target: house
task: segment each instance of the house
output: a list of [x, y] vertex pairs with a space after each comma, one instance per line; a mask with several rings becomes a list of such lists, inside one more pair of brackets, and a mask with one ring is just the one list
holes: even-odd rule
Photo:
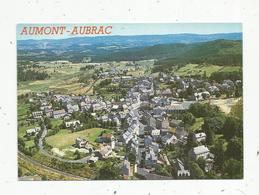
[[201, 157], [202, 158], [206, 159], [209, 158], [210, 154], [210, 152], [208, 148], [206, 146], [202, 145], [200, 146], [198, 146], [191, 149], [188, 154], [190, 158], [193, 158], [191, 159], [196, 160]]
[[108, 134], [104, 133], [102, 135], [97, 138], [97, 142], [101, 143], [105, 142], [103, 143], [108, 143], [114, 140], [114, 136], [112, 134]]
[[121, 76], [121, 81], [123, 82], [127, 81], [125, 82], [132, 80], [132, 76]]
[[150, 148], [145, 152], [145, 167], [147, 168], [151, 168], [155, 166], [157, 162], [157, 156], [153, 150], [154, 149]]
[[130, 163], [127, 158], [125, 158], [122, 165], [122, 174], [124, 179], [129, 179], [130, 175]]
[[50, 118], [53, 117], [53, 109], [47, 109], [49, 108], [46, 109], [45, 107], [44, 111], [45, 115]]
[[63, 109], [59, 110], [57, 110], [53, 111], [53, 118], [57, 119], [60, 118], [64, 117], [66, 115], [66, 111]]
[[206, 141], [206, 134], [202, 132], [203, 133], [198, 133], [193, 135], [193, 141], [198, 142]]
[[72, 120], [74, 121], [65, 122], [65, 124], [66, 128], [75, 127], [79, 125], [80, 125], [80, 121], [78, 120]]
[[171, 96], [172, 95], [172, 91], [170, 89], [166, 89], [162, 91], [161, 94], [163, 96]]
[[109, 143], [109, 144], [113, 150], [115, 147], [115, 139], [113, 135], [111, 134], [102, 134], [101, 136], [97, 137], [96, 141], [99, 143]]
[[189, 178], [191, 176], [190, 171], [190, 170], [185, 169], [184, 163], [179, 159], [176, 159], [177, 173], [177, 178]]
[[77, 139], [76, 137], [76, 144], [75, 142], [76, 146], [76, 147], [81, 148], [85, 148], [85, 147], [88, 142], [86, 139], [78, 137]]
[[178, 120], [172, 119], [170, 122], [170, 126], [173, 127], [178, 127], [182, 122], [182, 120]]
[[182, 127], [178, 126], [176, 129], [176, 136], [179, 140], [180, 139], [188, 135], [188, 134], [184, 129], [184, 127]]
[[96, 163], [98, 161], [98, 157], [92, 156], [88, 159], [88, 163]]
[[150, 146], [148, 147], [150, 148], [155, 152], [153, 153], [157, 153], [156, 154], [160, 152], [159, 144], [155, 142], [152, 142]]
[[34, 111], [36, 112], [32, 112], [32, 115], [34, 119], [37, 119], [42, 117], [43, 116], [43, 112], [41, 111]]
[[165, 112], [165, 110], [161, 107], [159, 106], [153, 109], [153, 114], [156, 115], [160, 116], [164, 114]]
[[151, 135], [154, 136], [159, 136], [160, 134], [160, 130], [158, 129], [155, 129], [151, 130]]
[[112, 152], [112, 148], [109, 146], [105, 146], [100, 149], [102, 150], [96, 151], [95, 156], [96, 156], [100, 159], [104, 159], [108, 157], [109, 157]]
[[93, 104], [92, 105], [93, 112], [100, 111], [106, 109], [106, 103], [101, 101]]
[[166, 109], [165, 109], [167, 113], [171, 114], [172, 113], [182, 113], [187, 111], [194, 102], [195, 101], [189, 101], [179, 102], [175, 102], [175, 101], [170, 104], [172, 105], [166, 106]]
[[177, 137], [173, 135], [168, 133], [169, 134], [167, 134], [161, 138], [161, 140], [163, 144], [163, 145], [176, 144], [178, 141]]
[[203, 91], [205, 92], [195, 93], [194, 92], [194, 96], [195, 96], [197, 101], [205, 100], [209, 98], [210, 97], [210, 93], [207, 91]]
[[41, 128], [40, 127], [36, 127], [31, 129], [26, 130], [26, 136], [28, 137], [36, 135], [40, 132]]
[[66, 108], [68, 113], [70, 113], [71, 115], [71, 113], [79, 111], [79, 106], [76, 104], [67, 104]]
[[129, 142], [133, 137], [133, 132], [132, 132], [128, 130], [124, 133], [123, 133], [122, 137], [125, 143], [128, 144]]
[[156, 127], [159, 129], [168, 129], [169, 127], [169, 121], [167, 117], [161, 117], [157, 119], [156, 122]]
[[147, 119], [147, 125], [152, 127], [156, 127], [156, 119], [151, 116], [148, 118]]

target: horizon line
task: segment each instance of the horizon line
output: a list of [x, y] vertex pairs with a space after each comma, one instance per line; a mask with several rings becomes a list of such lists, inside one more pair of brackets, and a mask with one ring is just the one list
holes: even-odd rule
[[18, 35], [16, 40], [19, 41], [35, 41], [52, 40], [64, 40], [76, 38], [89, 38], [106, 37], [114, 37], [116, 36], [121, 37], [125, 37], [142, 36], [160, 36], [177, 35], [201, 35], [199, 36], [206, 35], [210, 35], [227, 34], [241, 34], [244, 32], [240, 31], [238, 32], [230, 32], [208, 33], [202, 34], [204, 33], [181, 33], [163, 34], [138, 34], [134, 35], [130, 34], [126, 35], [128, 34], [119, 35], [121, 34], [115, 35], [83, 35], [68, 37], [66, 38], [62, 37], [60, 38], [53, 36], [53, 38], [44, 38], [40, 39], [30, 38], [18, 38]]

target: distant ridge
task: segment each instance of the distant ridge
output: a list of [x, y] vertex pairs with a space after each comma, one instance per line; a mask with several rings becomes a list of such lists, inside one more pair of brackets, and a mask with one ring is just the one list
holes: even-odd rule
[[[94, 61], [108, 61], [131, 60], [137, 60], [154, 58], [162, 60], [162, 59], [177, 58], [177, 62], [181, 58], [190, 59], [202, 57], [203, 54], [213, 59], [217, 53], [221, 59], [222, 53], [219, 52], [221, 49], [224, 55], [227, 53], [232, 56], [236, 54], [235, 59], [240, 59], [242, 38], [242, 33], [225, 33], [223, 34], [211, 34], [207, 35], [187, 34], [163, 35], [148, 35], [126, 36], [110, 36], [88, 37], [80, 37], [57, 40], [56, 39], [50, 40], [18, 40], [17, 45], [18, 60], [29, 60], [38, 61], [42, 60], [46, 61], [57, 60], [69, 60], [73, 62], [81, 62], [84, 57], [90, 57]], [[199, 46], [201, 51], [196, 48]], [[236, 48], [233, 50], [230, 48], [232, 47]], [[228, 47], [227, 51], [224, 47]], [[212, 54], [206, 53], [208, 51]], [[221, 40], [222, 44], [219, 44]]]

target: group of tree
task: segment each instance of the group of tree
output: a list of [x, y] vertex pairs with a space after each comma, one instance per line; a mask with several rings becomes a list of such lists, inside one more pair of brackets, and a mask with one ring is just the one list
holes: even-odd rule
[[121, 170], [119, 164], [116, 159], [107, 159], [104, 164], [99, 170], [96, 179], [101, 180], [109, 180], [122, 179], [121, 172]]
[[221, 112], [219, 112], [219, 107], [212, 105], [211, 105], [208, 103], [195, 103], [190, 106], [189, 111], [190, 112], [197, 118], [202, 117], [212, 117], [217, 115]]
[[211, 74], [209, 79], [212, 81], [215, 81], [220, 83], [221, 82], [224, 80], [230, 80], [234, 81], [238, 80], [242, 80], [242, 71], [235, 71], [231, 72], [214, 72]]
[[[209, 112], [210, 116], [204, 116], [204, 123], [202, 127], [202, 131], [206, 132], [206, 144], [211, 148], [211, 152], [215, 155], [214, 161], [214, 171], [221, 174], [223, 178], [242, 178], [243, 172], [243, 122], [242, 118], [231, 115], [226, 115], [216, 109], [208, 109], [209, 105], [203, 105], [208, 108], [206, 110], [210, 110]], [[194, 113], [200, 115], [200, 113], [196, 113], [196, 109]], [[211, 115], [211, 110], [215, 113]], [[197, 104], [194, 108], [198, 107]], [[200, 104], [199, 107], [203, 107]]]
[[96, 67], [93, 65], [87, 65], [85, 66], [80, 68], [80, 71], [84, 71], [94, 69]]
[[99, 84], [99, 87], [102, 88], [110, 84], [111, 84], [112, 80], [113, 79], [106, 79], [102, 80]]
[[100, 126], [100, 127], [105, 128], [113, 129], [117, 127], [117, 123], [114, 121], [101, 121], [99, 122]]
[[[83, 124], [83, 128], [81, 129], [86, 129], [90, 128], [99, 127], [100, 124], [99, 123], [89, 112], [82, 112], [84, 113], [78, 112], [73, 112], [72, 114], [72, 118], [80, 121], [81, 124]], [[76, 130], [81, 130], [80, 128]]]
[[50, 77], [49, 76], [46, 72], [41, 72], [33, 70], [27, 69], [29, 70], [26, 70], [20, 67], [20, 69], [18, 66], [18, 70], [17, 75], [18, 81], [26, 81], [39, 80], [43, 80]]

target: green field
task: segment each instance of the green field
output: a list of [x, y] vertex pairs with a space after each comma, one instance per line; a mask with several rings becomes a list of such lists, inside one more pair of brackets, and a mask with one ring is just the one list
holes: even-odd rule
[[85, 130], [72, 133], [70, 130], [64, 129], [61, 130], [56, 134], [52, 136], [48, 137], [46, 137], [46, 143], [56, 148], [63, 149], [68, 147], [74, 144], [77, 137], [85, 138], [89, 140], [91, 142], [95, 142], [96, 138], [100, 135], [102, 131], [106, 130], [107, 133], [111, 133], [112, 131], [113, 130], [109, 130], [100, 128], [93, 128], [91, 129], [87, 129]]
[[29, 109], [29, 104], [28, 104], [22, 103], [24, 104], [19, 104], [18, 107], [18, 121], [25, 120], [27, 117], [27, 112]]
[[239, 66], [226, 66], [210, 65], [206, 65], [192, 64], [188, 64], [182, 67], [181, 67], [175, 71], [174, 72], [175, 75], [183, 76], [192, 75], [203, 75], [205, 71], [206, 72], [206, 76], [210, 76], [213, 72], [227, 72], [238, 71], [242, 68]]
[[52, 128], [53, 127], [59, 127], [63, 122], [63, 120], [61, 119], [51, 119]]

